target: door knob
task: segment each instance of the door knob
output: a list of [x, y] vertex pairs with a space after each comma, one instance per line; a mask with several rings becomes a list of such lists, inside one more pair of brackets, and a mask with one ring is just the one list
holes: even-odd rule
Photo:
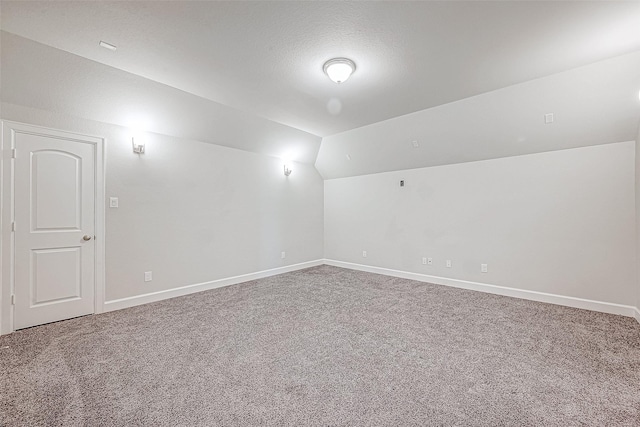
[[87, 241], [91, 240], [91, 236], [87, 235], [85, 235], [84, 237], [83, 235], [83, 240], [86, 241]]

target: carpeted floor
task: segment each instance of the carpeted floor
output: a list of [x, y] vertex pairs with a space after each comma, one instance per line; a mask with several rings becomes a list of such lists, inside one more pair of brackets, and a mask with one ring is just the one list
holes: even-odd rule
[[473, 425], [511, 426], [534, 425], [640, 425], [640, 326], [634, 319], [456, 289], [327, 266], [323, 266], [110, 313], [85, 317], [29, 329], [0, 338], [0, 425], [93, 426], [249, 426], [253, 425], [376, 426]]

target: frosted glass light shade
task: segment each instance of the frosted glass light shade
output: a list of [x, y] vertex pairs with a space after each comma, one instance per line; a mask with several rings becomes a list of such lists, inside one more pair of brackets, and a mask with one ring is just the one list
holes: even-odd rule
[[335, 58], [326, 62], [323, 67], [324, 71], [331, 80], [337, 83], [341, 83], [347, 80], [350, 76], [356, 69], [355, 63], [349, 59], [345, 58]]

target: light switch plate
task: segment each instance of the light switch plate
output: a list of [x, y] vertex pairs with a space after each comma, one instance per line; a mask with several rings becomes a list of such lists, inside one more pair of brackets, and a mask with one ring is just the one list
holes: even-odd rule
[[118, 208], [118, 202], [119, 202], [117, 197], [110, 197], [109, 200], [109, 207], [112, 208]]

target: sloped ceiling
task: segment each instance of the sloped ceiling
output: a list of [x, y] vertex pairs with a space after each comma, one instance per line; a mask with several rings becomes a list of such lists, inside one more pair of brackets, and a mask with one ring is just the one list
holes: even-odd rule
[[[94, 77], [80, 78], [99, 93], [109, 92], [126, 79], [131, 87], [147, 87], [137, 95], [142, 106], [156, 106], [146, 112], [161, 115], [150, 121], [166, 126], [148, 129], [169, 134], [189, 133], [189, 137], [271, 155], [282, 155], [286, 148], [278, 142], [289, 137], [300, 144], [298, 161], [313, 162], [320, 137], [327, 137], [317, 166], [331, 177], [374, 170], [350, 166], [353, 172], [330, 172], [326, 164], [336, 151], [329, 147], [353, 136], [354, 129], [451, 103], [640, 50], [640, 2], [182, 2], [107, 1], [93, 2], [43, 2], [1, 1], [3, 70], [19, 79], [19, 71], [11, 74], [12, 62], [4, 60], [6, 45], [35, 41], [58, 51], [47, 55], [62, 58], [65, 51], [89, 62], [75, 61]], [[336, 56], [348, 56], [356, 62], [358, 68], [350, 80], [340, 86], [330, 82], [322, 72], [322, 63]], [[492, 148], [467, 151], [464, 144], [445, 144], [432, 156], [449, 163], [498, 155]], [[386, 165], [376, 169], [400, 168], [429, 164], [424, 156], [413, 156], [411, 162], [385, 159]], [[107, 103], [90, 111], [95, 120], [118, 120]], [[72, 85], [67, 104], [77, 106], [78, 98], [94, 96]], [[20, 56], [23, 65], [43, 63], [14, 48], [14, 60]], [[214, 121], [219, 139], [201, 137], [212, 132], [201, 120]], [[98, 47], [100, 39], [119, 47], [115, 53]], [[516, 123], [507, 110], [499, 123]], [[126, 95], [128, 90], [115, 90], [114, 103]], [[181, 115], [168, 105], [175, 99], [180, 110], [190, 113]], [[24, 95], [3, 91], [2, 97], [11, 95], [17, 103]], [[525, 148], [506, 151], [511, 155], [528, 152]], [[469, 127], [462, 115], [456, 128]], [[625, 124], [628, 110], [618, 120]], [[49, 102], [66, 104], [49, 96]], [[49, 83], [44, 75], [32, 76]]]
[[130, 127], [133, 133], [152, 132], [211, 143], [277, 157], [288, 157], [304, 163], [314, 163], [318, 152], [321, 138], [303, 131], [187, 93], [178, 89], [8, 33], [2, 33], [0, 38], [2, 45], [1, 56], [2, 66], [0, 97], [3, 102], [30, 107], [107, 123]]
[[[634, 140], [640, 119], [640, 51], [614, 58], [433, 108], [391, 119], [324, 138], [315, 166], [325, 178], [336, 178], [389, 171], [465, 162]], [[553, 123], [545, 123], [545, 114], [553, 113]]]

